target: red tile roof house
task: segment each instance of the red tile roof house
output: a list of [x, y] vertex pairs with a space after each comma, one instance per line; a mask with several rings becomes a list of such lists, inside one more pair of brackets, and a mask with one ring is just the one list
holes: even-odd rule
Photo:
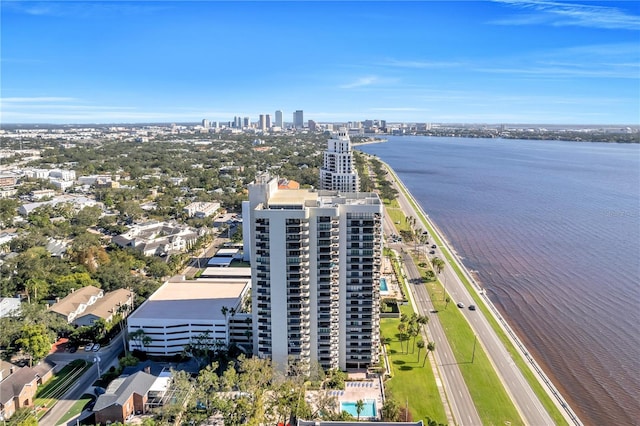
[[3, 379], [0, 383], [0, 418], [7, 420], [19, 409], [25, 407], [32, 407], [35, 394], [39, 386], [47, 382], [53, 376], [54, 364], [43, 361], [31, 368], [27, 367], [15, 367], [6, 376], [7, 372], [3, 372]]
[[142, 371], [129, 376], [116, 378], [108, 387], [105, 393], [99, 396], [93, 409], [96, 424], [104, 424], [118, 422], [124, 423], [127, 417], [137, 412], [146, 413], [146, 403], [148, 399], [148, 394], [157, 377]]

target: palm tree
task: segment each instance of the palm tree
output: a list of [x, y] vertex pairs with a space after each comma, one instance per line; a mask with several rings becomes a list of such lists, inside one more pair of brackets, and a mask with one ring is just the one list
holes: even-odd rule
[[420, 339], [417, 343], [418, 351], [418, 362], [419, 362], [421, 350], [424, 348], [425, 348], [425, 343], [421, 340]]
[[403, 346], [402, 342], [404, 339], [405, 334], [407, 330], [407, 325], [403, 322], [401, 322], [398, 326], [398, 331], [400, 336], [401, 350], [403, 350]]
[[450, 297], [447, 296], [445, 299], [446, 304], [445, 305], [445, 311], [447, 307], [451, 300]]
[[221, 312], [225, 318], [226, 321], [227, 313], [229, 312], [229, 308], [228, 308], [225, 306], [224, 306], [221, 308]]
[[422, 327], [424, 327], [429, 321], [429, 317], [425, 315], [419, 315], [417, 318], [417, 323]]
[[364, 401], [360, 399], [361, 400], [357, 400], [355, 406], [357, 414], [357, 421], [359, 421], [359, 418], [361, 413], [364, 409]]
[[438, 257], [434, 257], [431, 261], [431, 263], [434, 268], [438, 274], [440, 274], [444, 268], [445, 264], [443, 260]]
[[432, 342], [432, 341], [427, 344], [427, 352], [423, 361], [423, 368], [426, 363], [426, 360], [430, 352], [436, 351], [435, 350], [436, 346], [435, 342]]

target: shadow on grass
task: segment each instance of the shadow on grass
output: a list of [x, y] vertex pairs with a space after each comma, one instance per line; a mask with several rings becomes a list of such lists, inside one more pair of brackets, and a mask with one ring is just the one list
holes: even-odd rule
[[409, 371], [414, 369], [414, 367], [407, 365], [403, 365], [399, 367], [399, 369], [405, 371]]
[[404, 365], [405, 363], [405, 361], [399, 360], [395, 360], [394, 359], [393, 364], [398, 365]]

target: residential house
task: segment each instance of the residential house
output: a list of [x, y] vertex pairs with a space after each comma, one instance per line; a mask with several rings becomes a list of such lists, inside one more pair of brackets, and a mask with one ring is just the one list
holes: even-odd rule
[[155, 222], [153, 221], [132, 226], [127, 232], [112, 238], [112, 242], [121, 247], [130, 247], [140, 251], [147, 256], [160, 255], [164, 255], [176, 252], [184, 252], [195, 243], [198, 237], [197, 231], [189, 227], [171, 223], [163, 222]]
[[105, 393], [99, 396], [93, 409], [96, 424], [107, 424], [107, 422], [120, 422], [124, 423], [127, 418], [137, 412], [145, 413], [150, 390], [156, 381], [157, 377], [142, 371], [132, 375], [118, 378], [111, 382]]
[[0, 298], [0, 318], [8, 317], [17, 315], [20, 311], [21, 306], [20, 298]]
[[116, 314], [121, 314], [124, 318], [132, 311], [134, 294], [130, 290], [124, 289], [119, 289], [105, 294], [103, 290], [93, 286], [86, 286], [74, 291], [51, 306], [50, 310], [64, 317], [68, 322], [78, 326], [91, 326], [96, 320], [101, 318], [110, 323]]
[[216, 213], [220, 208], [220, 203], [216, 202], [195, 202], [186, 206], [183, 211], [187, 216], [192, 217], [202, 218], [210, 216]]
[[9, 419], [18, 409], [33, 406], [35, 395], [39, 386], [45, 383], [53, 376], [53, 372], [55, 365], [45, 361], [43, 361], [34, 367], [26, 367], [9, 369], [9, 375], [0, 382], [0, 417], [4, 419]]

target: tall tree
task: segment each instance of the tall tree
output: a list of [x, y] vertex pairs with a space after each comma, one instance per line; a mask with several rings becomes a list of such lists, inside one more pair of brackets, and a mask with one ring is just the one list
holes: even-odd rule
[[435, 342], [430, 341], [427, 345], [427, 351], [425, 355], [423, 363], [423, 367], [425, 366], [427, 357], [428, 357], [429, 353], [435, 351], [436, 346]]
[[421, 340], [420, 340], [417, 342], [418, 352], [417, 358], [418, 362], [419, 362], [421, 350], [424, 348], [425, 348], [425, 343]]
[[21, 336], [16, 342], [23, 351], [30, 355], [30, 365], [32, 365], [34, 361], [38, 361], [44, 357], [48, 353], [51, 348], [51, 340], [48, 331], [44, 325], [40, 324], [27, 324], [22, 327]]

